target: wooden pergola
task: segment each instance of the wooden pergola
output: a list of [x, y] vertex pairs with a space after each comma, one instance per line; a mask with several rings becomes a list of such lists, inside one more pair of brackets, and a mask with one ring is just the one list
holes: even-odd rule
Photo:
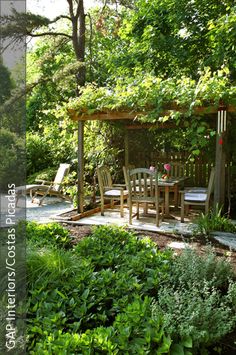
[[[149, 112], [119, 111], [114, 111], [108, 110], [91, 114], [83, 113], [78, 114], [75, 110], [69, 109], [69, 114], [74, 121], [78, 121], [78, 213], [82, 213], [84, 204], [84, 126], [84, 122], [90, 120], [97, 120], [102, 121], [107, 120], [111, 121], [118, 120], [129, 120], [130, 124], [127, 126], [133, 129], [142, 128], [149, 128], [154, 126], [154, 124], [145, 123], [141, 124], [142, 123], [137, 124], [137, 119], [147, 114]], [[232, 105], [226, 105], [220, 104], [219, 107], [212, 106], [204, 107], [195, 107], [192, 113], [198, 115], [215, 114], [217, 134], [216, 137], [215, 164], [215, 168], [216, 172], [215, 176], [214, 205], [223, 205], [225, 200], [225, 183], [226, 161], [226, 153], [224, 147], [227, 143], [227, 113], [236, 113], [236, 107]], [[186, 109], [177, 107], [175, 106], [163, 111], [160, 116], [170, 115], [170, 110], [177, 110], [184, 113]], [[125, 145], [125, 164], [128, 164], [128, 140], [127, 129], [124, 137]], [[166, 127], [168, 123], [162, 124], [158, 123], [158, 127]]]

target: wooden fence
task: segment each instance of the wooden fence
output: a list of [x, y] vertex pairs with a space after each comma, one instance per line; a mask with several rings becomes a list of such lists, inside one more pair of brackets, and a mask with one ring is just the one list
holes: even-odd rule
[[[184, 165], [184, 175], [190, 177], [186, 182], [186, 186], [207, 186], [210, 173], [211, 169], [214, 164], [214, 161], [208, 161], [202, 155], [193, 162], [189, 161], [188, 160], [189, 153], [178, 153], [180, 152], [175, 153], [161, 152], [160, 154], [156, 153], [157, 152], [148, 154], [144, 152], [137, 152], [136, 156], [131, 158], [130, 159], [129, 163], [133, 164], [137, 167], [143, 167], [158, 166], [158, 169], [165, 172], [164, 167], [164, 163], [179, 163]], [[232, 162], [227, 167], [227, 173], [235, 170]], [[236, 184], [232, 184], [233, 181], [230, 183], [236, 187]]]

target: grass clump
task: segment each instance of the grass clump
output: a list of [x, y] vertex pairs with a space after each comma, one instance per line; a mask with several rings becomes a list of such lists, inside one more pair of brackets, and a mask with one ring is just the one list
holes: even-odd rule
[[232, 221], [228, 218], [226, 216], [222, 215], [222, 209], [217, 206], [215, 210], [211, 210], [206, 214], [201, 214], [201, 216], [196, 220], [197, 226], [196, 231], [197, 233], [201, 233], [205, 235], [209, 235], [211, 231], [218, 231], [236, 233], [236, 225], [232, 223]]

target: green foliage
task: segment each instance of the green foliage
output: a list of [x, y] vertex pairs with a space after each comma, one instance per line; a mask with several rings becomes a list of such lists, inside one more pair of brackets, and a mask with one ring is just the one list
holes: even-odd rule
[[[158, 252], [154, 244], [147, 240], [142, 240], [133, 234], [119, 228], [111, 227], [100, 227], [94, 230], [90, 238], [86, 238], [79, 243], [74, 252], [66, 252], [47, 246], [49, 241], [37, 243], [40, 237], [40, 225], [36, 237], [32, 237], [27, 258], [29, 278], [29, 307], [28, 311], [29, 325], [28, 331], [29, 335], [29, 349], [34, 349], [36, 342], [38, 347], [45, 346], [44, 350], [50, 350], [51, 345], [46, 344], [51, 341], [58, 345], [56, 331], [65, 329], [69, 333], [79, 332], [82, 338], [88, 337], [83, 334], [90, 329], [96, 333], [96, 328], [114, 326], [120, 334], [116, 335], [119, 346], [123, 346], [128, 333], [122, 333], [122, 325], [125, 321], [132, 335], [131, 344], [140, 337], [143, 338], [139, 347], [148, 346], [157, 338], [157, 334], [161, 328], [159, 323], [153, 323], [148, 317], [148, 307], [150, 299], [143, 301], [143, 295], [150, 296], [157, 292], [160, 276], [168, 272], [170, 252], [162, 253]], [[123, 316], [117, 318], [118, 314], [126, 313], [126, 306], [135, 302], [129, 309], [130, 315], [127, 319]], [[140, 331], [135, 329], [140, 317], [139, 312], [146, 314], [139, 327]], [[163, 331], [160, 331], [160, 342], [163, 335]], [[147, 329], [140, 330], [144, 324]], [[70, 336], [63, 335], [62, 339]], [[42, 234], [46, 233], [42, 227]], [[34, 228], [31, 235], [35, 235]], [[132, 345], [127, 343], [128, 348]]]
[[[205, 66], [210, 66], [212, 70], [216, 70], [226, 63], [230, 65], [232, 71], [235, 67], [235, 61], [233, 53], [234, 48], [232, 44], [235, 42], [235, 33], [233, 29], [235, 24], [235, 8], [233, 0], [229, 0], [222, 2], [218, 2], [206, 0], [201, 1], [199, 0], [193, 2], [189, 0], [180, 1], [172, 0], [155, 1], [136, 0], [134, 10], [123, 12], [117, 39], [113, 37], [114, 46], [111, 50], [111, 57], [108, 61], [107, 68], [112, 72], [113, 76], [132, 75], [140, 68], [146, 72], [152, 71], [157, 75], [172, 76], [177, 73], [181, 73], [194, 78], [198, 77], [198, 70], [202, 70]], [[106, 56], [106, 46], [105, 49], [105, 58]]]
[[[220, 99], [224, 99], [225, 102], [230, 102], [235, 98], [236, 90], [232, 87], [228, 76], [229, 72], [226, 67], [216, 72], [212, 72], [209, 68], [205, 68], [198, 80], [195, 80], [183, 75], [163, 79], [152, 74], [138, 73], [133, 77], [123, 78], [118, 78], [112, 87], [97, 87], [93, 84], [88, 84], [85, 88], [81, 89], [81, 96], [70, 100], [67, 106], [80, 114], [85, 112], [89, 114], [102, 111], [111, 110], [127, 110], [144, 111], [145, 116], [143, 120], [152, 122], [159, 121], [163, 121], [164, 117], [158, 117], [159, 114], [170, 107], [170, 118], [175, 118], [178, 122], [180, 114], [176, 115], [171, 110], [171, 105], [176, 104], [187, 109], [184, 116], [189, 117], [194, 107], [209, 104], [217, 105]], [[178, 106], [173, 108], [178, 114]]]
[[204, 348], [216, 342], [226, 334], [232, 331], [236, 325], [236, 284], [232, 280], [232, 271], [229, 265], [222, 261], [218, 261], [212, 252], [207, 253], [205, 257], [201, 257], [191, 250], [186, 250], [182, 255], [174, 260], [168, 276], [158, 290], [158, 294], [153, 304], [153, 318], [159, 317], [160, 313], [163, 315], [164, 328], [179, 347], [186, 348], [191, 348], [195, 351], [198, 349]]
[[42, 170], [42, 171], [34, 173], [35, 174], [30, 175], [27, 179], [27, 184], [31, 184], [35, 183], [36, 180], [39, 180], [52, 181], [54, 180], [56, 172], [57, 172], [57, 168], [56, 167], [54, 168], [47, 168]]
[[[102, 226], [94, 229], [90, 237], [85, 238], [71, 251], [52, 248], [51, 237], [49, 242], [45, 227], [34, 231], [30, 225], [32, 231], [27, 256], [28, 283], [28, 349], [31, 353], [52, 354], [70, 354], [74, 353], [89, 354], [103, 353], [112, 354], [122, 354], [127, 353], [136, 354], [195, 353], [214, 343], [236, 326], [236, 287], [232, 279], [232, 272], [228, 264], [223, 261], [217, 261], [214, 254], [209, 251], [204, 258], [187, 249], [180, 257], [174, 258], [168, 250], [164, 253], [157, 250], [156, 245], [147, 238], [141, 238], [118, 227]], [[39, 244], [40, 235], [45, 236]], [[59, 227], [53, 226], [56, 233]]]
[[68, 231], [59, 224], [58, 223], [38, 224], [35, 222], [26, 222], [26, 230], [27, 240], [30, 244], [38, 247], [49, 246], [54, 246], [61, 247], [67, 249], [71, 246], [71, 240]]
[[6, 191], [7, 185], [13, 183], [12, 175], [14, 178], [14, 182], [16, 185], [21, 185], [24, 180], [24, 175], [25, 173], [24, 168], [25, 154], [24, 156], [25, 150], [25, 146], [24, 139], [20, 137], [15, 133], [1, 127], [0, 132], [0, 144], [1, 148], [0, 153], [0, 159], [1, 163], [0, 168], [0, 183], [2, 191]]
[[[26, 136], [27, 169], [28, 176], [29, 175], [39, 172], [49, 167], [58, 169], [59, 163], [71, 162], [76, 156], [76, 144], [75, 135], [72, 128], [68, 126], [68, 129], [63, 129], [59, 127], [59, 123], [55, 121], [55, 123], [45, 126], [42, 125], [40, 128], [43, 132], [28, 132]], [[66, 125], [66, 121], [64, 124]]]
[[0, 105], [10, 96], [11, 90], [13, 87], [13, 83], [11, 79], [9, 70], [2, 64], [1, 59], [0, 61]]
[[222, 209], [217, 206], [215, 210], [211, 210], [206, 214], [201, 214], [201, 216], [197, 219], [196, 224], [197, 222], [196, 232], [208, 235], [213, 231], [220, 231], [227, 232], [236, 233], [236, 225], [232, 223], [232, 221], [227, 217], [223, 215], [222, 214]]
[[44, 169], [49, 166], [49, 165], [52, 161], [52, 157], [50, 153], [50, 147], [49, 145], [40, 134], [35, 132], [36, 133], [28, 133], [27, 136], [26, 144], [27, 162], [27, 171], [29, 175]]
[[125, 307], [124, 312], [117, 315], [112, 326], [108, 327], [98, 327], [92, 330], [89, 330], [82, 334], [64, 334], [60, 331], [55, 332], [53, 337], [49, 335], [44, 343], [36, 343], [35, 352], [54, 354], [52, 353], [68, 354], [74, 353], [89, 354], [103, 353], [110, 354], [122, 354], [126, 353], [135, 354], [150, 354], [158, 352], [158, 354], [167, 354], [169, 350], [171, 342], [170, 338], [165, 336], [162, 327], [162, 322], [161, 318], [155, 321], [151, 319], [150, 307], [151, 299], [147, 296], [143, 301], [140, 296], [136, 296], [134, 301]]

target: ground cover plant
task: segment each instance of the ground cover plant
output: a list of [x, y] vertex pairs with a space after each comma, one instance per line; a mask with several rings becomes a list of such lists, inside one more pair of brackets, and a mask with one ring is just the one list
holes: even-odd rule
[[211, 210], [206, 214], [201, 214], [200, 216], [197, 220], [197, 225], [196, 232], [207, 235], [214, 231], [220, 231], [225, 232], [236, 233], [236, 226], [227, 216], [222, 214], [222, 209], [217, 206], [215, 210]]
[[[27, 349], [30, 354], [183, 354], [197, 354], [216, 344], [223, 336], [236, 328], [236, 288], [230, 267], [226, 262], [217, 260], [211, 251], [203, 258], [188, 250], [182, 257], [175, 257], [170, 250], [160, 252], [151, 240], [117, 227], [103, 226], [94, 229], [91, 235], [83, 239], [72, 249], [65, 249], [59, 239], [66, 237], [62, 227], [55, 224], [47, 226], [39, 226], [29, 223], [29, 236], [27, 258], [28, 282], [28, 318]], [[52, 237], [54, 230], [58, 238]], [[37, 245], [40, 235], [44, 236]]]

